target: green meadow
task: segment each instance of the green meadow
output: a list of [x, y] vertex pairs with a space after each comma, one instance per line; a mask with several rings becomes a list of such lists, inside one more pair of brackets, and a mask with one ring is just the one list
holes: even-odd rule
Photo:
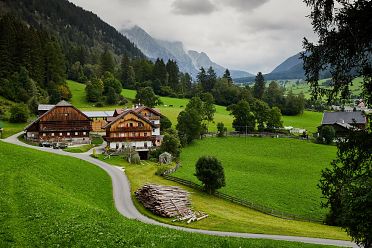
[[[132, 100], [135, 98], [136, 90], [123, 89], [122, 94], [125, 97], [129, 100], [128, 104], [124, 106], [115, 105], [100, 107], [95, 107], [94, 104], [90, 103], [85, 100], [85, 85], [69, 80], [67, 81], [72, 94], [72, 99], [70, 100], [73, 105], [84, 110], [112, 110], [117, 108], [130, 107], [132, 106]], [[316, 132], [316, 127], [320, 125], [322, 113], [317, 113], [308, 111], [304, 111], [304, 114], [296, 116], [283, 116], [283, 121], [285, 126], [291, 126], [299, 128], [305, 128], [311, 132]], [[162, 111], [160, 112], [169, 118], [175, 127], [178, 115], [186, 106], [189, 100], [187, 99], [182, 99], [167, 97], [159, 97], [163, 103], [163, 105], [155, 107]], [[217, 131], [217, 122], [223, 122], [229, 131], [233, 131], [232, 125], [233, 117], [229, 113], [224, 106], [215, 105], [216, 111], [214, 118], [214, 123], [209, 123], [209, 131]]]
[[93, 165], [82, 160], [47, 153], [0, 142], [0, 247], [212, 247], [265, 247], [321, 247], [321, 246], [279, 241], [217, 237], [188, 233], [141, 223], [135, 220], [126, 219], [118, 213], [114, 206], [111, 179], [104, 171]]
[[[346, 233], [337, 227], [333, 227], [315, 223], [287, 220], [271, 216], [236, 204], [202, 192], [165, 179], [155, 174], [160, 165], [143, 160], [141, 165], [132, 165], [127, 162], [121, 157], [113, 157], [103, 160], [104, 155], [99, 155], [99, 159], [107, 163], [123, 167], [130, 181], [132, 194], [132, 198], [138, 210], [149, 217], [165, 223], [195, 228], [211, 230], [258, 233], [301, 236], [335, 239], [348, 239]], [[172, 222], [172, 219], [159, 217], [144, 208], [142, 204], [138, 202], [134, 194], [135, 191], [147, 183], [151, 183], [163, 185], [178, 186], [190, 192], [190, 196], [193, 209], [207, 213], [209, 217], [200, 221], [187, 224], [183, 222]]]
[[226, 181], [226, 187], [222, 188], [221, 192], [280, 211], [305, 217], [321, 219], [325, 217], [327, 210], [321, 208], [321, 192], [317, 187], [322, 169], [327, 167], [336, 154], [336, 147], [315, 144], [311, 142], [293, 139], [277, 138], [279, 139], [254, 137], [250, 138], [238, 137], [229, 137], [227, 138], [209, 138], [197, 141], [182, 150], [181, 161], [182, 166], [173, 176], [189, 180], [201, 184], [194, 175], [195, 171], [195, 163], [200, 156], [209, 155], [217, 157], [222, 163], [225, 171]]

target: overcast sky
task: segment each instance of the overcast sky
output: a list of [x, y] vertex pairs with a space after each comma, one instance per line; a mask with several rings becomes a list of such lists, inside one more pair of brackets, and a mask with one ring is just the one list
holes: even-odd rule
[[269, 72], [286, 58], [293, 55], [302, 50], [302, 37], [307, 37], [314, 41], [315, 37], [312, 31], [310, 20], [306, 17], [310, 11], [301, 0], [69, 0], [77, 5], [96, 13], [99, 17], [119, 30], [124, 27], [138, 25], [155, 38], [172, 41], [183, 41], [186, 50], [205, 51], [213, 61], [225, 67], [232, 69], [240, 69], [255, 73], [261, 71], [265, 73]]

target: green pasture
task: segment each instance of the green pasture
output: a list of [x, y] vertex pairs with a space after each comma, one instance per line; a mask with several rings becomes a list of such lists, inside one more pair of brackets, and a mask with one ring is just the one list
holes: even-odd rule
[[[99, 154], [99, 159], [107, 163], [123, 167], [130, 181], [132, 194], [136, 207], [144, 214], [159, 221], [170, 224], [202, 229], [224, 231], [246, 232], [272, 234], [303, 236], [323, 238], [340, 239], [348, 239], [344, 231], [339, 228], [332, 227], [315, 223], [287, 220], [274, 217], [256, 211], [227, 201], [165, 179], [154, 174], [160, 165], [143, 160], [141, 165], [131, 165], [127, 161], [120, 157], [113, 157], [103, 160], [104, 156]], [[134, 192], [147, 183], [151, 183], [163, 185], [178, 186], [190, 192], [190, 195], [193, 209], [207, 213], [209, 217], [201, 221], [188, 224], [180, 222], [172, 222], [172, 219], [158, 217], [147, 210], [139, 203], [135, 197]]]
[[135, 220], [126, 219], [118, 213], [114, 206], [111, 179], [103, 170], [91, 164], [81, 160], [47, 153], [0, 142], [0, 247], [211, 247], [211, 243], [215, 247], [320, 247], [320, 246], [278, 241], [217, 237], [188, 233], [141, 223]]
[[209, 138], [197, 141], [182, 150], [181, 157], [182, 168], [172, 175], [201, 184], [194, 175], [195, 171], [195, 163], [200, 156], [207, 155], [216, 156], [223, 164], [226, 177], [226, 186], [219, 191], [224, 193], [283, 212], [305, 217], [321, 219], [325, 217], [327, 210], [321, 208], [321, 192], [317, 187], [322, 169], [327, 167], [336, 155], [336, 147], [316, 144], [308, 141], [280, 138], [264, 138], [254, 137], [250, 138], [238, 137], [230, 137], [226, 138]]

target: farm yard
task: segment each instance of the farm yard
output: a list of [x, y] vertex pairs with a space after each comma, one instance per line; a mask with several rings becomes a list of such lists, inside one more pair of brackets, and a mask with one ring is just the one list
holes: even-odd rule
[[[112, 195], [112, 187], [110, 177], [101, 169], [81, 160], [47, 153], [0, 142], [0, 160], [3, 162], [0, 167], [0, 230], [0, 247], [48, 247], [52, 246], [73, 247], [93, 247], [103, 245], [110, 247], [151, 247], [203, 247], [213, 243], [215, 247], [327, 247], [323, 246], [280, 241], [218, 237], [187, 233], [140, 223], [140, 222], [124, 218], [115, 210]], [[337, 229], [328, 227], [339, 235], [343, 236]]]
[[[131, 185], [132, 198], [136, 207], [141, 213], [159, 221], [169, 224], [201, 229], [223, 231], [247, 232], [258, 233], [275, 234], [301, 236], [336, 239], [348, 239], [345, 232], [338, 228], [315, 223], [286, 220], [267, 215], [256, 211], [199, 191], [179, 184], [165, 179], [155, 174], [159, 166], [151, 162], [144, 162], [140, 165], [131, 165], [120, 157], [115, 157], [103, 160], [104, 156], [100, 154], [99, 159], [110, 164], [123, 167], [130, 181]], [[155, 215], [143, 207], [135, 197], [135, 191], [147, 183], [171, 186], [178, 186], [191, 193], [190, 195], [193, 209], [207, 213], [209, 217], [200, 221], [188, 224], [181, 222], [172, 222], [172, 219], [164, 218]]]
[[323, 219], [327, 211], [320, 208], [321, 192], [317, 187], [322, 169], [328, 166], [331, 160], [335, 158], [337, 147], [314, 144], [310, 142], [292, 139], [254, 138], [230, 137], [228, 138], [210, 138], [197, 141], [182, 150], [181, 157], [181, 167], [173, 176], [192, 181], [196, 183], [200, 183], [193, 174], [195, 173], [195, 163], [200, 156], [209, 155], [217, 157], [223, 164], [226, 177], [226, 186], [219, 191], [242, 199], [287, 213], [295, 214], [303, 217]]

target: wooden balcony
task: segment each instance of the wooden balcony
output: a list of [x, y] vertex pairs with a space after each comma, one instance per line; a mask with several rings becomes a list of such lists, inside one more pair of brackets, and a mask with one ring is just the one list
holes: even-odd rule
[[136, 127], [117, 127], [114, 129], [110, 130], [111, 133], [122, 132], [151, 132], [152, 130], [148, 128], [144, 127], [140, 127], [138, 126]]
[[156, 137], [152, 136], [144, 136], [126, 137], [111, 137], [103, 136], [103, 139], [107, 142], [127, 142], [144, 141], [152, 141], [152, 142], [156, 140]]

